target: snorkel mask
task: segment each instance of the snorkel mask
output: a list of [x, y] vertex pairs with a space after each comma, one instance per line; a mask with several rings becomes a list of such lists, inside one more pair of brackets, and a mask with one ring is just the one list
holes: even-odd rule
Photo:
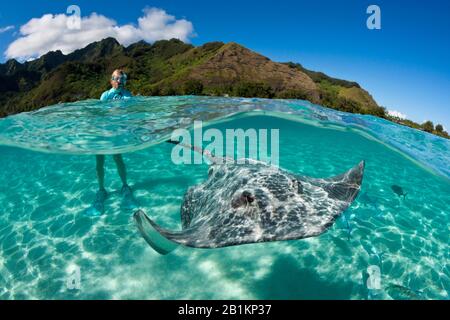
[[123, 73], [119, 76], [112, 76], [111, 80], [114, 81], [119, 82], [119, 86], [122, 87], [126, 85], [127, 79], [127, 75], [124, 73]]

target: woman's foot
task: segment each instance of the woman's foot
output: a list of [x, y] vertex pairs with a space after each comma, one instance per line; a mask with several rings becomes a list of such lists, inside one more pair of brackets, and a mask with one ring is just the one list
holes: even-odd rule
[[122, 190], [121, 188], [122, 202], [122, 208], [130, 210], [138, 208], [139, 205], [134, 197], [132, 190], [128, 185], [123, 185]]
[[104, 211], [104, 203], [108, 196], [108, 192], [104, 189], [100, 189], [96, 194], [96, 198], [94, 202], [91, 207], [89, 207], [86, 211], [86, 215], [91, 216], [100, 216]]

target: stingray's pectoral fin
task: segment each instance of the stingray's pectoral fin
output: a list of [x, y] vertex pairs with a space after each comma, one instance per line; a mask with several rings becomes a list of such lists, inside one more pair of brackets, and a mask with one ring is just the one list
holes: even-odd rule
[[342, 174], [331, 178], [325, 179], [313, 179], [320, 185], [328, 192], [330, 198], [346, 202], [349, 204], [355, 199], [361, 188], [362, 181], [364, 172], [365, 162], [361, 161], [358, 165], [354, 166], [353, 168]]
[[[344, 173], [337, 176], [325, 179], [319, 179], [307, 177], [302, 177], [306, 182], [326, 192], [325, 194], [316, 194], [314, 201], [316, 210], [315, 219], [309, 220], [305, 218], [303, 225], [303, 230], [305, 230], [303, 237], [317, 236], [329, 229], [334, 223], [351, 204], [357, 196], [361, 188], [364, 172], [365, 162], [361, 161], [360, 163]], [[350, 236], [350, 225], [348, 225], [349, 234]]]
[[142, 236], [151, 247], [160, 254], [165, 255], [171, 252], [177, 248], [179, 244], [170, 240], [161, 234], [161, 230], [142, 210], [138, 210], [134, 215], [134, 219], [137, 227], [139, 231]]

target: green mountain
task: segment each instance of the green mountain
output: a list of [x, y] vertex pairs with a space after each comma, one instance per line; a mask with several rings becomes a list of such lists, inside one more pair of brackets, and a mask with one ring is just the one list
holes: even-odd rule
[[50, 52], [35, 60], [23, 63], [13, 60], [0, 65], [0, 117], [62, 102], [70, 102], [91, 98], [99, 98], [102, 92], [108, 89], [110, 76], [114, 69], [123, 68], [129, 76], [128, 87], [134, 95], [180, 95], [185, 94], [275, 98], [303, 99], [343, 111], [387, 117], [384, 108], [378, 106], [372, 96], [357, 83], [333, 78], [323, 73], [308, 70], [298, 63], [277, 63], [236, 43], [212, 42], [196, 47], [176, 39], [158, 41], [152, 44], [141, 41], [124, 48], [114, 38], [107, 38], [65, 56], [61, 51]]
[[6, 64], [0, 65], [0, 89], [2, 105], [0, 111], [1, 116], [31, 110], [44, 106], [60, 102], [66, 102], [89, 98], [98, 98], [102, 92], [108, 88], [110, 73], [116, 68], [124, 68], [130, 76], [129, 87], [134, 94], [149, 95], [202, 94], [211, 95], [253, 96], [260, 97], [299, 98], [341, 109], [351, 105], [352, 111], [376, 114], [381, 110], [367, 92], [363, 91], [358, 84], [331, 78], [323, 74], [310, 71], [297, 64], [289, 63], [277, 63], [236, 43], [211, 42], [198, 47], [187, 44], [175, 39], [158, 41], [151, 45], [144, 42], [138, 42], [126, 48], [122, 46], [112, 37], [89, 45], [68, 55], [64, 55], [60, 51], [50, 52], [36, 60], [22, 64], [14, 60], [9, 60]]

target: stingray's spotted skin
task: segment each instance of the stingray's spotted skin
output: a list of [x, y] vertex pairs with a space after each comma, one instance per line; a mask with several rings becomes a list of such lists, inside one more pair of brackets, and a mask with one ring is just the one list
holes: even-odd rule
[[305, 238], [319, 235], [326, 231], [355, 198], [360, 190], [364, 168], [364, 161], [344, 174], [328, 179], [317, 179], [299, 176], [260, 162], [251, 161], [245, 164], [214, 164], [210, 166], [208, 180], [201, 184], [190, 188], [186, 194], [181, 209], [182, 231], [172, 232], [163, 230], [147, 218], [148, 222], [164, 236], [172, 241], [186, 246], [202, 248], [216, 248], [251, 243]]

